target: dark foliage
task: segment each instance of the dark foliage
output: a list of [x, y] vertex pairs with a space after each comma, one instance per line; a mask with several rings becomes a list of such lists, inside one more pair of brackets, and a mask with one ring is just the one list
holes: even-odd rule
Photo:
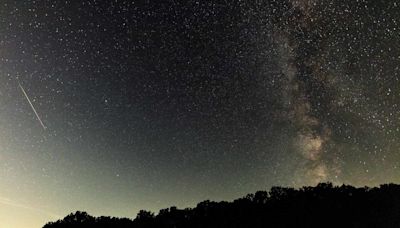
[[175, 228], [226, 227], [233, 228], [238, 227], [242, 228], [255, 227], [338, 227], [400, 227], [400, 185], [390, 184], [382, 185], [378, 188], [357, 188], [345, 185], [338, 187], [328, 183], [322, 183], [315, 187], [304, 187], [300, 189], [274, 187], [268, 192], [262, 190], [231, 202], [217, 202], [205, 201], [198, 204], [195, 208], [179, 209], [175, 207], [160, 210], [158, 215], [142, 210], [134, 220], [117, 218], [103, 217], [95, 218], [84, 212], [78, 212], [69, 215], [61, 220], [46, 224], [44, 228], [90, 227], [109, 228], [113, 227], [150, 228], [158, 227], [163, 228]]

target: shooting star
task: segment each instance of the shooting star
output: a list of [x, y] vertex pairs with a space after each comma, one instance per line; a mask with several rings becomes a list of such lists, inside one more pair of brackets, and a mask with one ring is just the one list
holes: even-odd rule
[[7, 205], [16, 208], [27, 210], [40, 213], [41, 214], [48, 216], [48, 217], [56, 219], [61, 217], [60, 215], [54, 214], [50, 212], [31, 206], [19, 203], [19, 202], [12, 201], [11, 199], [2, 197], [0, 195], [0, 205]]
[[18, 84], [20, 88], [27, 100], [31, 107], [37, 118], [44, 130], [46, 130], [47, 127], [45, 126], [37, 112], [31, 101], [21, 84], [18, 81]]

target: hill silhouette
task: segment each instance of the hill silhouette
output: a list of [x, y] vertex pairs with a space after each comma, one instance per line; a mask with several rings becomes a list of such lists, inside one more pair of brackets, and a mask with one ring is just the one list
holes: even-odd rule
[[392, 184], [387, 184], [372, 188], [367, 187], [357, 188], [348, 185], [334, 186], [330, 183], [322, 183], [314, 187], [305, 187], [298, 189], [282, 187], [274, 187], [268, 191], [260, 191], [230, 202], [219, 202], [205, 201], [201, 202], [194, 208], [179, 209], [175, 207], [160, 210], [158, 214], [143, 210], [138, 213], [135, 219], [107, 217], [94, 217], [84, 212], [78, 212], [68, 215], [64, 219], [46, 224], [43, 228], [81, 228], [85, 227], [110, 228], [156, 228], [198, 228], [202, 227], [213, 228], [227, 227], [233, 228], [270, 227], [278, 228], [289, 227], [376, 227], [384, 228], [393, 227], [400, 227], [400, 185]]

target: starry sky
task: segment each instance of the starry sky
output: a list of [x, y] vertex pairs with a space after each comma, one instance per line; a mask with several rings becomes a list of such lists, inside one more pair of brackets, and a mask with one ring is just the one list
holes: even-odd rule
[[400, 3], [396, 0], [323, 0], [185, 1], [173, 0], [163, 1], [35, 0], [24, 1], [0, 0], [0, 215], [1, 227], [40, 227], [49, 221], [58, 219], [73, 211], [82, 210], [94, 215], [107, 215], [133, 218], [140, 209], [156, 211], [170, 206], [191, 207], [201, 200], [232, 200], [248, 193], [278, 185], [296, 187], [329, 181], [335, 184], [368, 185], [373, 186], [389, 182], [400, 183]]

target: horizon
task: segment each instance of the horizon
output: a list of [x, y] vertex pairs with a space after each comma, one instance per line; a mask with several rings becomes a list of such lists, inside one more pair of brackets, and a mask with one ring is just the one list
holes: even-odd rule
[[397, 0], [379, 1], [312, 0], [208, 1], [194, 1], [134, 2], [125, 0], [105, 1], [58, 1], [54, 0], [32, 1], [3, 0], [0, 4], [0, 227], [34, 228], [75, 211], [84, 211], [96, 216], [134, 217], [139, 210], [157, 211], [173, 205], [182, 208], [195, 205], [202, 200], [233, 200], [243, 195], [274, 186], [301, 187], [326, 182], [356, 186], [378, 186], [385, 183], [400, 183], [400, 5]]
[[[162, 209], [158, 213], [150, 211], [141, 210], [135, 218], [121, 218], [109, 216], [95, 217], [84, 211], [71, 212], [62, 219], [48, 223], [43, 228], [72, 227], [78, 225], [89, 227], [168, 227], [172, 224], [176, 227], [206, 227], [218, 224], [229, 227], [228, 224], [240, 227], [247, 227], [251, 226], [263, 227], [268, 224], [283, 227], [291, 226], [295, 224], [302, 227], [320, 224], [327, 221], [331, 218], [335, 218], [335, 223], [328, 227], [337, 227], [347, 223], [356, 227], [374, 224], [376, 226], [395, 227], [400, 221], [396, 215], [398, 208], [400, 185], [391, 183], [381, 185], [377, 187], [356, 187], [349, 185], [338, 186], [326, 181], [326, 183], [319, 183], [316, 187], [304, 186], [300, 188], [286, 187], [273, 187], [268, 191], [258, 191], [236, 199], [232, 201], [215, 201], [205, 200], [197, 203], [196, 207], [179, 208], [172, 206]], [[288, 220], [298, 220], [287, 223], [278, 218], [282, 216], [287, 216]], [[307, 222], [309, 218], [318, 217], [317, 221]], [[299, 214], [298, 210], [306, 210], [307, 212]], [[350, 215], [355, 209], [358, 213]], [[232, 216], [242, 212], [241, 216]], [[243, 213], [243, 208], [248, 212]], [[368, 213], [373, 217], [367, 217]]]

